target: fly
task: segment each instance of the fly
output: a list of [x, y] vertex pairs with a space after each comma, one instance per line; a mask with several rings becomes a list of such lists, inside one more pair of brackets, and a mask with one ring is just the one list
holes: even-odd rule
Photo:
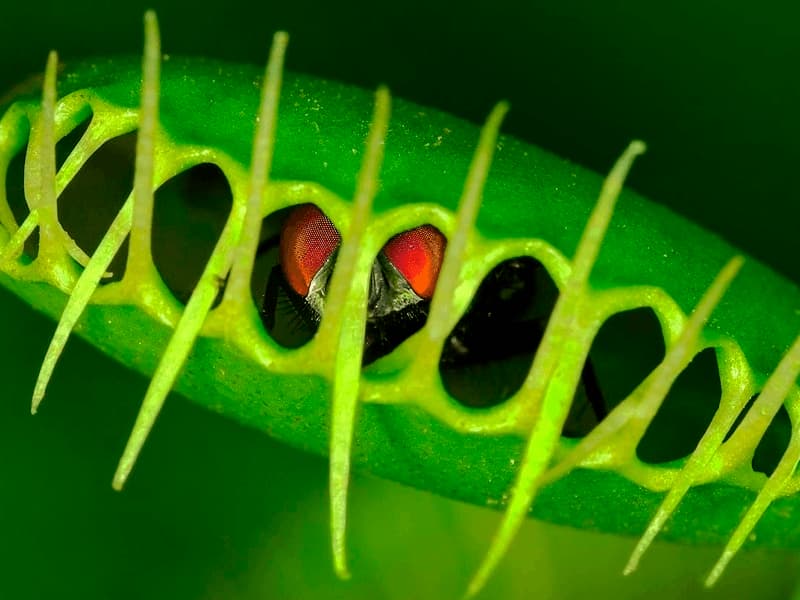
[[[476, 408], [488, 408], [508, 399], [519, 389], [541, 340], [557, 291], [542, 265], [528, 256], [500, 262], [485, 278], [466, 313], [447, 338], [440, 361], [440, 370], [445, 389], [462, 404]], [[269, 273], [261, 314], [265, 327], [278, 342], [287, 347], [298, 347], [309, 341], [317, 331], [324, 309], [326, 294], [341, 239], [336, 227], [319, 208], [310, 203], [293, 208], [281, 227], [279, 236], [268, 241], [266, 245], [278, 247], [278, 262]], [[371, 268], [364, 347], [363, 364], [368, 365], [391, 352], [406, 339], [421, 329], [425, 323], [446, 247], [446, 237], [432, 225], [423, 225], [393, 236], [381, 249]], [[579, 437], [588, 433], [606, 414], [605, 403], [590, 360], [586, 361], [581, 378], [581, 385], [564, 429], [564, 436]]]

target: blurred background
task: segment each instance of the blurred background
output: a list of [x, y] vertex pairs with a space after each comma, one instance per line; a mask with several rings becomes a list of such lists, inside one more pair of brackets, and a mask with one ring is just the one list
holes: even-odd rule
[[[93, 2], [43, 0], [37, 3], [6, 2], [0, 16], [0, 90], [43, 68], [48, 49], [57, 48], [63, 59], [140, 52], [142, 11], [151, 7], [159, 12], [164, 52], [263, 63], [272, 32], [281, 27], [292, 34], [287, 67], [368, 87], [385, 81], [395, 94], [480, 123], [497, 99], [507, 98], [513, 106], [504, 130], [598, 171], [605, 172], [630, 138], [644, 138], [650, 150], [635, 166], [629, 185], [707, 227], [796, 281], [800, 281], [796, 227], [800, 194], [795, 168], [800, 156], [800, 5], [792, 2], [692, 1], [649, 3], [615, 0], [453, 2], [412, 0], [393, 5], [357, 1], [271, 3], [256, 7], [243, 0], [143, 3], [137, 0], [110, 8]], [[29, 394], [54, 325], [0, 291], [0, 598], [432, 598], [458, 598], [489, 540], [500, 515], [364, 476], [354, 480], [350, 542], [354, 580], [342, 584], [333, 577], [329, 559], [325, 461], [296, 452], [173, 396], [166, 407], [124, 494], [113, 493], [109, 482], [147, 383], [78, 341], [71, 341], [39, 416], [29, 416]], [[634, 541], [530, 522], [483, 598], [786, 598], [793, 584], [798, 560], [782, 553], [761, 551], [740, 555], [715, 591], [704, 592], [699, 582], [719, 551], [658, 544], [632, 578], [619, 575]]]

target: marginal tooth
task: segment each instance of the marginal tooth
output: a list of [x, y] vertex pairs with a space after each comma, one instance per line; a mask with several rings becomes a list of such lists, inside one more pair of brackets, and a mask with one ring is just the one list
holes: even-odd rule
[[[99, 117], [90, 123], [89, 127], [65, 160], [56, 175], [56, 193], [59, 198], [69, 184], [90, 158], [108, 140], [125, 132], [128, 128], [124, 122], [122, 128], [118, 123], [106, 120], [102, 120], [102, 126], [98, 125], [100, 121]], [[83, 267], [87, 267], [91, 259], [65, 231], [65, 245], [70, 256]], [[103, 278], [111, 277], [111, 273], [104, 273]], [[115, 131], [110, 131], [111, 127]]]
[[765, 384], [757, 399], [726, 443], [723, 450], [727, 456], [734, 460], [738, 457], [749, 456], [755, 449], [759, 442], [764, 436], [770, 424], [782, 405], [790, 389], [797, 377], [797, 371], [800, 367], [800, 336], [794, 342]]
[[481, 131], [479, 141], [473, 156], [459, 203], [455, 228], [448, 241], [436, 286], [436, 290], [432, 299], [426, 329], [429, 342], [421, 346], [426, 362], [437, 356], [452, 326], [452, 310], [455, 291], [458, 286], [470, 236], [482, 201], [483, 191], [494, 154], [501, 125], [509, 109], [508, 102], [500, 102], [494, 107]]
[[245, 305], [251, 302], [250, 285], [264, 212], [264, 195], [267, 185], [274, 150], [275, 130], [285, 54], [288, 43], [288, 34], [284, 32], [276, 32], [273, 38], [270, 55], [263, 79], [261, 101], [253, 144], [247, 205], [245, 219], [224, 294], [223, 304], [232, 307], [236, 311], [245, 311]]
[[[38, 256], [46, 269], [57, 270], [65, 254], [61, 241], [66, 237], [57, 220], [55, 172], [55, 129], [56, 77], [58, 58], [55, 51], [51, 51], [48, 56], [44, 77], [41, 107], [38, 121], [32, 131], [25, 162], [24, 179], [24, 192], [30, 213], [24, 225], [25, 232], [24, 238], [19, 238], [23, 243], [38, 225], [40, 231]], [[11, 251], [7, 249], [1, 260], [5, 261], [12, 257], [16, 258], [22, 252], [22, 247], [17, 248], [16, 243]], [[3, 219], [7, 221], [9, 217], [5, 205]]]
[[479, 593], [506, 553], [527, 515], [539, 488], [541, 475], [547, 467], [557, 443], [576, 388], [590, 340], [582, 340], [577, 318], [583, 301], [590, 272], [597, 256], [625, 178], [635, 158], [645, 150], [643, 142], [633, 141], [617, 161], [604, 183], [597, 203], [578, 244], [570, 276], [555, 305], [531, 369], [521, 391], [526, 399], [525, 410], [536, 417], [502, 521], [483, 560], [467, 589], [466, 597], [471, 598]]
[[[44, 258], [55, 255], [60, 248], [56, 230], [59, 226], [57, 220], [55, 176], [56, 169], [55, 146], [55, 106], [57, 93], [56, 88], [56, 75], [58, 63], [57, 52], [51, 51], [48, 56], [44, 79], [39, 133], [34, 156], [30, 156], [32, 147], [26, 160], [26, 195], [31, 209], [40, 208], [39, 227], [40, 231], [39, 252]], [[38, 187], [37, 194], [30, 198], [27, 193], [28, 189], [27, 180], [35, 171], [36, 175], [31, 179], [31, 187]]]
[[75, 326], [85, 309], [112, 261], [130, 232], [132, 219], [132, 196], [129, 196], [90, 259], [71, 292], [45, 356], [35, 385], [31, 409], [32, 414], [36, 414], [58, 360]]
[[606, 445], [627, 426], [637, 422], [637, 429], [644, 431], [657, 412], [678, 375], [685, 369], [696, 349], [698, 338], [711, 313], [722, 297], [741, 267], [743, 261], [741, 257], [733, 257], [723, 268], [708, 288], [685, 324], [678, 338], [645, 383], [611, 411], [586, 437], [543, 477], [543, 483], [557, 480], [579, 465], [594, 452]]
[[356, 276], [359, 260], [363, 260], [362, 244], [372, 205], [378, 186], [390, 113], [390, 94], [384, 86], [376, 91], [374, 111], [366, 144], [366, 149], [358, 180], [348, 229], [342, 240], [331, 281], [323, 319], [318, 335], [321, 340], [329, 339], [334, 350], [330, 444], [329, 485], [331, 516], [331, 539], [335, 573], [342, 579], [349, 579], [346, 554], [346, 533], [348, 490], [354, 429], [357, 417], [358, 399], [366, 317], [367, 289], [366, 278]]
[[[657, 368], [652, 379], [643, 392], [635, 410], [636, 420], [652, 421], [675, 380], [686, 365], [696, 347], [698, 337], [711, 314], [743, 264], [743, 258], [738, 256], [731, 259], [720, 272], [705, 293], [686, 323], [678, 339]], [[678, 477], [636, 546], [624, 570], [624, 574], [628, 575], [636, 569], [641, 558], [675, 510], [695, 479], [719, 447], [735, 418], [735, 414], [727, 426], [711, 424]]]
[[[39, 209], [39, 264], [52, 271], [58, 271], [67, 255], [71, 255], [84, 264], [88, 261], [88, 257], [63, 229], [58, 221], [56, 171], [56, 124], [55, 120], [57, 93], [56, 82], [58, 63], [57, 52], [51, 51], [48, 58], [44, 76], [41, 109], [38, 130], [32, 135], [25, 166], [25, 192], [30, 210]], [[63, 281], [65, 285], [69, 275]], [[61, 276], [55, 273], [56, 279]]]
[[154, 195], [154, 174], [155, 140], [158, 123], [160, 84], [161, 43], [156, 14], [151, 10], [146, 12], [144, 17], [145, 33], [145, 43], [142, 67], [143, 71], [139, 127], [137, 135], [133, 195], [133, 211], [129, 250], [124, 279], [134, 285], [150, 279], [155, 270], [151, 248], [152, 222]]
[[580, 304], [583, 300], [591, 269], [596, 259], [625, 178], [635, 158], [646, 150], [642, 141], [633, 141], [615, 164], [604, 182], [596, 205], [591, 214], [577, 246], [570, 275], [555, 305], [531, 369], [521, 389], [528, 398], [525, 409], [529, 415], [537, 414], [554, 371], [561, 360], [562, 348], [576, 332], [574, 321]]
[[[155, 136], [158, 119], [160, 78], [161, 46], [157, 18], [152, 10], [146, 12], [144, 18], [145, 43], [142, 67], [143, 75], [141, 97], [139, 129], [137, 135], [129, 251], [124, 280], [136, 282], [149, 279], [155, 268], [152, 261], [150, 238], [152, 230]], [[145, 400], [139, 412], [134, 429], [129, 439], [113, 479], [112, 486], [117, 490], [121, 489], [131, 470], [157, 414]], [[150, 390], [154, 386], [151, 380]], [[145, 426], [150, 421], [150, 427]]]
[[573, 272], [570, 277], [571, 285], [586, 284], [591, 270], [595, 262], [625, 180], [635, 158], [645, 152], [646, 147], [643, 142], [636, 140], [629, 145], [613, 167], [609, 175], [605, 180], [596, 206], [592, 213], [577, 247], [573, 263]]
[[[154, 373], [132, 432], [119, 463], [113, 482], [114, 489], [122, 488], [151, 430], [167, 396], [185, 363], [219, 290], [219, 281], [225, 278], [231, 268], [242, 223], [230, 218], [227, 223], [197, 285], [194, 290]], [[260, 226], [263, 191], [266, 187], [272, 156], [283, 65], [288, 36], [281, 32], [275, 35], [265, 77], [258, 126], [255, 133], [251, 184], [248, 209], [257, 215], [255, 226]], [[147, 23], [148, 39], [157, 34], [154, 14], [148, 13]], [[151, 52], [144, 52], [152, 60], [158, 60], [158, 54], [153, 52], [150, 44]], [[242, 240], [238, 249], [239, 253], [247, 240]], [[150, 73], [158, 73], [149, 65]], [[146, 181], [152, 181], [151, 173]], [[134, 199], [134, 220], [136, 207]], [[249, 288], [242, 293], [249, 294]]]
[[790, 481], [800, 459], [800, 437], [795, 432], [788, 447], [777, 467], [764, 486], [732, 535], [718, 561], [713, 567], [704, 583], [706, 587], [712, 587], [724, 572], [727, 566], [744, 544], [765, 512], [773, 501], [782, 495], [786, 484]]
[[[800, 458], [800, 433], [795, 426], [789, 445], [777, 467], [767, 481], [733, 533], [720, 558], [711, 571], [705, 583], [709, 588], [717, 581], [730, 561], [737, 553], [774, 499], [780, 496], [782, 491], [791, 478]], [[737, 429], [745, 431], [750, 428], [760, 431], [759, 439], [767, 429], [761, 430], [761, 426], [765, 421], [768, 426], [791, 391], [800, 373], [800, 336], [798, 336], [765, 384], [762, 391]]]
[[[33, 394], [31, 412], [35, 415], [43, 398], [55, 367], [71, 334], [98, 286], [101, 279], [111, 276], [107, 269], [130, 233], [132, 222], [133, 197], [131, 193], [127, 199], [92, 255], [84, 265], [84, 269], [70, 294], [40, 369]], [[60, 195], [80, 170], [106, 141], [133, 131], [136, 127], [135, 115], [119, 118], [96, 112], [89, 128], [61, 166], [56, 178], [56, 191]], [[156, 181], [166, 180], [170, 174], [157, 169], [154, 176]], [[76, 260], [80, 261], [78, 257], [73, 255]]]

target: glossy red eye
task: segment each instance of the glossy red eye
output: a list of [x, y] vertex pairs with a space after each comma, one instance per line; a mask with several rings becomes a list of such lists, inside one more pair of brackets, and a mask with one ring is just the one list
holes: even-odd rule
[[399, 234], [390, 239], [383, 249], [384, 254], [393, 265], [403, 276], [417, 295], [426, 300], [431, 298], [434, 291], [446, 245], [446, 239], [440, 231], [431, 225], [424, 225]]
[[319, 208], [311, 204], [299, 205], [292, 211], [282, 228], [280, 238], [280, 262], [287, 281], [294, 291], [304, 297], [308, 294], [312, 280], [338, 246], [341, 238], [334, 225]]

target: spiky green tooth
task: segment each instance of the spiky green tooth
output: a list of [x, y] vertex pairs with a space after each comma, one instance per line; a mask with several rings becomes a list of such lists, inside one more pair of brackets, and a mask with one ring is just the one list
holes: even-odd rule
[[[628, 451], [633, 455], [648, 423], [652, 421], [677, 377], [690, 361], [697, 349], [699, 336], [708, 319], [743, 264], [742, 257], [734, 257], [720, 272], [703, 296], [688, 320], [678, 340], [670, 349], [641, 394], [636, 406], [628, 407], [626, 399], [618, 408], [620, 414], [626, 413], [627, 420], [625, 424], [631, 423], [638, 434], [629, 438]], [[669, 493], [643, 535], [624, 570], [624, 574], [630, 574], [637, 566], [640, 559], [655, 538], [692, 484], [696, 472], [702, 468], [721, 443], [726, 431], [722, 425], [718, 427], [712, 423], [684, 468], [680, 472]]]
[[152, 256], [151, 243], [153, 204], [154, 200], [153, 190], [156, 135], [157, 135], [160, 86], [161, 45], [156, 16], [151, 10], [145, 14], [145, 40], [143, 62], [143, 78], [140, 109], [140, 119], [136, 145], [136, 159], [134, 180], [132, 230], [130, 237], [130, 245], [125, 272], [125, 279], [130, 283], [150, 279], [150, 275], [155, 269]]
[[506, 553], [529, 511], [540, 485], [540, 478], [548, 466], [561, 436], [562, 427], [567, 417], [591, 343], [591, 338], [580, 324], [580, 315], [587, 302], [587, 284], [625, 178], [635, 158], [645, 150], [643, 142], [633, 141], [614, 166], [604, 183], [598, 200], [579, 242], [567, 284], [560, 292], [529, 373], [520, 391], [525, 401], [524, 409], [535, 418], [533, 429], [528, 439], [508, 504], [500, 525], [483, 560], [467, 588], [466, 597], [471, 598], [479, 593]]
[[[87, 118], [92, 118], [88, 127], [56, 173], [56, 193], [59, 198], [66, 188], [88, 161], [108, 139], [126, 134], [136, 129], [138, 120], [135, 114], [120, 114], [108, 115], [106, 110], [98, 106], [93, 115], [82, 113], [91, 113], [89, 104], [78, 95], [73, 95], [62, 100], [57, 107], [56, 114], [63, 113], [63, 123], [83, 120]], [[91, 259], [65, 231], [65, 241], [69, 255], [84, 268], [88, 266]], [[111, 277], [112, 273], [103, 273], [103, 278]]]
[[[140, 111], [140, 120], [137, 138], [129, 252], [122, 286], [129, 286], [136, 290], [138, 283], [151, 280], [150, 276], [155, 270], [152, 258], [150, 240], [152, 229], [152, 218], [155, 151], [155, 138], [158, 120], [160, 65], [161, 58], [160, 39], [156, 17], [151, 10], [145, 14], [145, 38], [143, 62], [143, 76]], [[154, 376], [139, 412], [131, 435], [128, 441], [114, 476], [112, 486], [118, 490], [122, 488], [151, 429], [161, 405], [150, 390], [161, 390], [163, 379]]]
[[[496, 147], [501, 125], [510, 107], [507, 102], [500, 102], [493, 108], [483, 127], [467, 173], [459, 202], [454, 224], [450, 233], [426, 322], [419, 335], [420, 341], [413, 359], [402, 380], [395, 389], [403, 396], [413, 398], [417, 395], [416, 391], [438, 387], [440, 357], [445, 340], [455, 325], [461, 312], [457, 308], [458, 300], [467, 296], [464, 291], [475, 292], [481, 279], [476, 275], [470, 255], [480, 251], [475, 243], [474, 226], [482, 201], [484, 188]], [[447, 422], [464, 421], [463, 416], [449, 403], [435, 406], [445, 414], [437, 415]], [[478, 415], [471, 415], [474, 420]]]
[[[11, 248], [0, 257], [5, 268], [13, 273], [19, 279], [35, 281], [48, 276], [63, 290], [68, 289], [75, 274], [70, 266], [63, 242], [66, 236], [57, 219], [55, 172], [55, 149], [56, 137], [55, 110], [57, 94], [56, 86], [57, 54], [52, 50], [48, 56], [44, 78], [41, 104], [35, 119], [26, 114], [30, 120], [29, 140], [24, 168], [24, 190], [30, 211], [20, 235], [12, 240]], [[39, 231], [39, 245], [37, 257], [33, 264], [24, 266], [10, 261], [19, 257], [23, 244], [37, 227]], [[4, 219], [8, 219], [10, 211], [6, 209]]]
[[56, 178], [56, 108], [57, 94], [56, 81], [58, 58], [56, 51], [51, 51], [48, 56], [43, 83], [42, 100], [37, 118], [31, 121], [29, 141], [24, 168], [24, 191], [30, 210], [38, 213], [36, 219], [39, 232], [38, 252], [33, 265], [18, 270], [17, 277], [32, 280], [48, 277], [63, 290], [69, 289], [74, 282], [75, 270], [69, 259], [69, 249], [84, 261], [88, 258], [65, 232], [58, 220]]
[[250, 281], [257, 249], [262, 220], [265, 215], [265, 207], [264, 202], [274, 150], [275, 130], [285, 54], [288, 43], [288, 35], [284, 32], [278, 32], [274, 36], [262, 86], [260, 106], [256, 130], [254, 136], [247, 194], [246, 212], [240, 241], [235, 251], [232, 264], [223, 299], [223, 306], [229, 307], [229, 312], [242, 312], [248, 304], [252, 303], [250, 291]]
[[[98, 101], [93, 122], [55, 175], [55, 196], [51, 194], [52, 174], [55, 169], [54, 144], [70, 132], [74, 126], [90, 117], [92, 112], [89, 103], [79, 94], [73, 94], [56, 102], [55, 78], [44, 78], [43, 101], [39, 107], [12, 105], [0, 120], [0, 174], [4, 179], [11, 159], [16, 152], [24, 129], [29, 140], [25, 169], [25, 193], [29, 209], [38, 211], [42, 203], [55, 203], [62, 192], [92, 154], [109, 138], [136, 129], [136, 114], [126, 114], [107, 109]], [[28, 280], [47, 279], [46, 268], [55, 269], [54, 265], [63, 267], [64, 252], [85, 268], [90, 258], [62, 227], [56, 218], [48, 227], [45, 243], [40, 242], [44, 257], [49, 257], [30, 269], [10, 266], [18, 277]], [[6, 190], [3, 185], [0, 189], [0, 225], [8, 232], [14, 233], [18, 227], [6, 196]], [[54, 52], [51, 61], [58, 64]], [[52, 112], [49, 107], [51, 102], [55, 102]], [[69, 286], [62, 286], [62, 291], [68, 291]], [[115, 113], [111, 119], [107, 112]]]
[[38, 257], [45, 263], [63, 253], [56, 231], [60, 226], [57, 217], [55, 176], [56, 170], [55, 145], [55, 130], [56, 76], [58, 58], [55, 51], [51, 51], [48, 56], [45, 72], [40, 117], [36, 125], [32, 127], [31, 138], [25, 163], [25, 192], [31, 210], [38, 209], [39, 215], [40, 248]]
[[326, 308], [318, 334], [322, 348], [333, 348], [333, 355], [322, 359], [333, 365], [332, 382], [329, 483], [331, 518], [331, 538], [335, 572], [342, 579], [350, 578], [346, 556], [346, 532], [348, 493], [354, 427], [356, 422], [368, 299], [368, 273], [372, 262], [370, 253], [364, 251], [364, 240], [374, 198], [378, 190], [379, 176], [384, 154], [384, 147], [390, 116], [390, 95], [386, 88], [382, 87], [376, 92], [374, 112], [366, 144], [366, 150], [359, 175], [348, 227], [343, 236], [326, 301]]
[[617, 462], [630, 461], [635, 455], [635, 451], [647, 427], [656, 415], [673, 383], [698, 351], [698, 338], [712, 311], [741, 267], [742, 259], [736, 256], [722, 269], [684, 325], [680, 336], [671, 346], [660, 364], [630, 395], [619, 404], [585, 437], [574, 448], [543, 475], [542, 482], [547, 483], [560, 479], [573, 469], [592, 461], [592, 455], [604, 451], [613, 446]]
[[[219, 290], [219, 282], [227, 276], [232, 264], [243, 224], [232, 216], [227, 223], [182, 314], [154, 373], [132, 432], [114, 477], [113, 486], [118, 490], [123, 486], [151, 430], [167, 396], [185, 363]], [[262, 103], [253, 145], [252, 173], [248, 211], [251, 229], [260, 226], [263, 208], [263, 195], [266, 188], [272, 156], [283, 63], [288, 37], [283, 32], [275, 35], [263, 87]], [[144, 187], [147, 193], [134, 189], [133, 224], [128, 268], [141, 269], [143, 274], [154, 267], [150, 253], [149, 240], [152, 212], [153, 141], [146, 139], [137, 145], [137, 165], [135, 184]], [[146, 17], [146, 46], [145, 55], [141, 138], [154, 130], [157, 117], [157, 102], [152, 96], [157, 93], [158, 68], [154, 64], [160, 60], [157, 27], [154, 15], [150, 12]], [[252, 236], [241, 240], [238, 256], [243, 257], [244, 268], [239, 272], [249, 280], [256, 248], [252, 243]], [[133, 260], [134, 247], [133, 236], [140, 226], [147, 230], [148, 243], [137, 246], [138, 250], [147, 254], [145, 262]], [[144, 208], [137, 214], [137, 198]]]
[[420, 361], [431, 363], [434, 357], [436, 365], [442, 345], [455, 323], [453, 319], [453, 307], [456, 290], [463, 276], [462, 270], [467, 256], [467, 251], [483, 196], [483, 191], [489, 171], [501, 125], [509, 109], [509, 103], [501, 102], [494, 107], [482, 129], [477, 147], [473, 156], [459, 203], [455, 226], [448, 241], [436, 286], [436, 292], [432, 299], [429, 314], [424, 331], [428, 342], [423, 346]]
[[769, 378], [760, 390], [759, 396], [736, 429], [720, 451], [721, 459], [730, 464], [737, 464], [749, 459], [775, 416], [787, 399], [800, 395], [796, 386], [797, 372], [800, 368], [800, 340], [796, 339], [786, 352]]
[[[31, 408], [32, 415], [36, 413], [44, 397], [47, 387], [60, 356], [79, 319], [84, 312], [102, 279], [111, 275], [108, 271], [109, 266], [131, 231], [133, 195], [131, 193], [91, 257], [85, 262], [71, 250], [70, 255], [81, 264], [84, 268], [69, 296], [41, 366], [34, 389]], [[56, 175], [56, 191], [59, 197], [81, 169], [107, 140], [132, 132], [137, 128], [138, 114], [130, 111], [120, 114], [97, 103], [94, 109], [91, 123], [64, 161]], [[62, 100], [58, 113], [63, 114], [65, 120], [76, 120], [74, 116], [83, 114], [87, 105], [82, 98], [73, 95]], [[171, 165], [156, 165], [154, 176], [155, 184], [165, 181], [176, 173], [168, 170]]]
[[34, 389], [31, 410], [32, 414], [36, 413], [45, 393], [56, 364], [71, 334], [112, 261], [130, 232], [132, 213], [132, 196], [129, 197], [104, 236], [69, 296], [41, 366]]
[[[741, 520], [728, 542], [721, 557], [712, 569], [705, 582], [707, 586], [712, 586], [719, 578], [729, 563], [741, 548], [771, 503], [785, 492], [800, 460], [800, 431], [794, 425], [789, 445], [780, 461]], [[760, 440], [772, 420], [795, 387], [795, 383], [800, 373], [800, 334], [784, 356], [766, 383], [759, 396], [753, 404], [737, 430], [742, 432], [737, 443], [746, 443], [747, 434], [755, 435]], [[734, 442], [735, 433], [729, 442]], [[798, 401], [796, 392], [793, 400]]]

